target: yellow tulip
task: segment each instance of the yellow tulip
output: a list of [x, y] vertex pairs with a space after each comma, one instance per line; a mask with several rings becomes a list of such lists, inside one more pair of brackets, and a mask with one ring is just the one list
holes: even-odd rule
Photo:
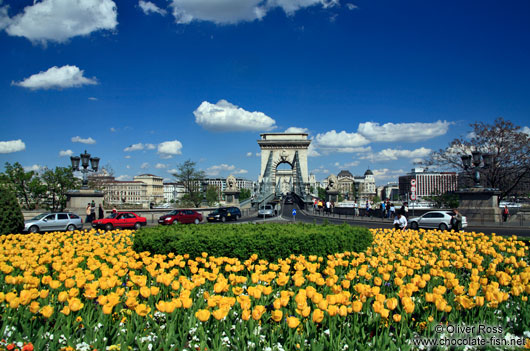
[[272, 318], [275, 322], [279, 322], [281, 321], [283, 316], [283, 312], [280, 310], [273, 310], [271, 313], [271, 320]]
[[143, 317], [147, 315], [151, 310], [152, 309], [144, 304], [140, 304], [135, 307], [135, 312], [139, 315]]
[[393, 316], [393, 320], [396, 322], [400, 322], [401, 320], [401, 315], [399, 314], [394, 314]]
[[313, 311], [312, 318], [313, 322], [317, 323], [321, 323], [324, 317], [324, 312], [318, 308]]
[[[114, 305], [108, 304], [104, 304], [106, 305], [103, 305], [102, 309], [103, 313], [108, 315], [111, 314], [112, 314], [112, 312]], [[138, 311], [137, 313], [139, 314]]]
[[32, 301], [29, 308], [31, 313], [35, 314], [39, 312], [40, 308], [40, 306], [39, 302], [35, 301]]
[[54, 311], [54, 308], [52, 306], [48, 305], [46, 306], [44, 306], [40, 311], [41, 315], [42, 315], [46, 318], [50, 318]]
[[195, 314], [196, 318], [200, 320], [202, 322], [206, 322], [210, 317], [210, 311], [209, 311], [206, 309], [199, 309]]
[[360, 301], [357, 300], [353, 302], [352, 305], [353, 312], [359, 313], [362, 309], [363, 305], [364, 304]]
[[290, 329], [291, 328], [297, 328], [300, 323], [300, 320], [298, 318], [291, 316], [287, 318], [287, 323]]
[[60, 310], [60, 313], [65, 314], [63, 315], [68, 316], [70, 313], [71, 312], [69, 307], [68, 306], [64, 306], [63, 309]]

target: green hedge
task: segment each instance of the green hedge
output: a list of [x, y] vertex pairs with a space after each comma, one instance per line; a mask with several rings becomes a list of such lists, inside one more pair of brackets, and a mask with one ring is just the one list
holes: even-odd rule
[[143, 228], [134, 235], [134, 248], [136, 252], [148, 251], [154, 254], [167, 254], [171, 252], [178, 254], [188, 254], [192, 257], [200, 256], [202, 252], [206, 252], [210, 255], [218, 257], [232, 257], [245, 260], [255, 253], [259, 258], [274, 261], [280, 258], [285, 258], [293, 254], [325, 256], [331, 254], [347, 251], [361, 252], [371, 245], [373, 238], [371, 232], [365, 228], [346, 225], [284, 224], [273, 223], [269, 224], [253, 224], [227, 224], [223, 225], [215, 224], [164, 226]]

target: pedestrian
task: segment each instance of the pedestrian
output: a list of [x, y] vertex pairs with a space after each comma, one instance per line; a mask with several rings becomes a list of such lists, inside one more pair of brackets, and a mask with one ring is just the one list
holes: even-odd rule
[[400, 211], [407, 219], [408, 217], [408, 202], [404, 202], [401, 207]]
[[399, 230], [405, 231], [408, 223], [407, 220], [404, 215], [400, 212], [399, 212], [395, 218], [394, 221], [394, 227], [396, 230], [401, 229]]
[[113, 206], [112, 213], [115, 214], [117, 213], [117, 209], [114, 207]]
[[92, 221], [91, 212], [91, 204], [89, 203], [87, 204], [86, 213], [86, 221], [84, 222], [89, 223], [93, 222]]
[[384, 218], [385, 216], [385, 203], [383, 202], [381, 202], [380, 206], [381, 214], [381, 218]]
[[461, 230], [462, 220], [462, 216], [457, 209], [453, 209], [454, 214], [452, 217], [451, 221], [452, 229], [454, 229], [454, 231], [459, 231]]
[[329, 214], [331, 210], [331, 202], [328, 200], [326, 203], [326, 212]]
[[91, 217], [91, 221], [95, 220], [96, 218], [96, 208], [94, 200], [92, 200], [90, 207]]
[[503, 221], [506, 222], [507, 222], [507, 218], [509, 217], [509, 210], [507, 206], [504, 206], [503, 213], [502, 212]]
[[100, 202], [98, 210], [99, 214], [98, 219], [103, 219], [104, 217], [104, 211], [101, 203]]
[[393, 203], [390, 203], [390, 207], [389, 218], [391, 218], [395, 217], [395, 207]]
[[369, 216], [371, 217], [370, 209], [371, 210], [370, 202], [367, 199], [365, 207], [366, 213], [365, 211], [365, 216]]
[[355, 200], [353, 205], [354, 207], [354, 216], [359, 216], [359, 210], [358, 205], [356, 201]]
[[323, 201], [319, 199], [318, 204], [319, 213], [323, 212], [322, 211], [323, 205], [324, 207]]

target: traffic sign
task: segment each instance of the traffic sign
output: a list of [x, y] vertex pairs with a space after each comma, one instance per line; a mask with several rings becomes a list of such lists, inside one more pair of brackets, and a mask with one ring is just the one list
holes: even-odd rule
[[412, 193], [415, 193], [416, 191], [416, 186], [413, 185], [413, 187], [412, 185], [410, 189]]
[[416, 193], [411, 193], [410, 196], [410, 200], [415, 201], [416, 199]]
[[411, 186], [415, 186], [416, 184], [416, 179], [411, 179], [410, 182]]
[[296, 214], [296, 209], [293, 209], [292, 211], [292, 215], [295, 216]]

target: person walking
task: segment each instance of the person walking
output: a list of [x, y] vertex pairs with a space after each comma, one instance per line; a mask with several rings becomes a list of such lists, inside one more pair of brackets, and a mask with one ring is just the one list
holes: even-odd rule
[[92, 221], [91, 212], [91, 204], [89, 203], [87, 204], [86, 213], [86, 221], [84, 222], [89, 223], [93, 222]]
[[393, 203], [390, 203], [389, 219], [390, 218], [396, 217], [395, 216], [395, 207]]
[[101, 203], [100, 202], [98, 210], [99, 214], [98, 219], [103, 219], [104, 217], [104, 211]]
[[503, 213], [502, 211], [503, 222], [507, 222], [507, 220], [509, 216], [509, 210], [507, 206], [504, 206]]
[[371, 208], [371, 206], [369, 201], [367, 199], [366, 204], [365, 206], [366, 210], [365, 216], [367, 216], [371, 217], [371, 212], [370, 214]]
[[408, 210], [409, 212], [408, 206], [408, 202], [404, 202], [401, 207], [400, 211], [407, 219], [408, 217]]
[[380, 208], [381, 210], [381, 218], [384, 218], [385, 216], [385, 202], [381, 202]]
[[90, 205], [91, 221], [95, 220], [96, 218], [96, 208], [94, 200], [93, 200]]
[[462, 220], [462, 216], [457, 209], [453, 209], [454, 214], [451, 220], [452, 228], [455, 231], [459, 231], [461, 230]]
[[358, 204], [355, 200], [353, 205], [354, 207], [354, 216], [359, 216], [359, 211]]
[[329, 214], [331, 210], [331, 202], [328, 200], [326, 203], [326, 212]]

